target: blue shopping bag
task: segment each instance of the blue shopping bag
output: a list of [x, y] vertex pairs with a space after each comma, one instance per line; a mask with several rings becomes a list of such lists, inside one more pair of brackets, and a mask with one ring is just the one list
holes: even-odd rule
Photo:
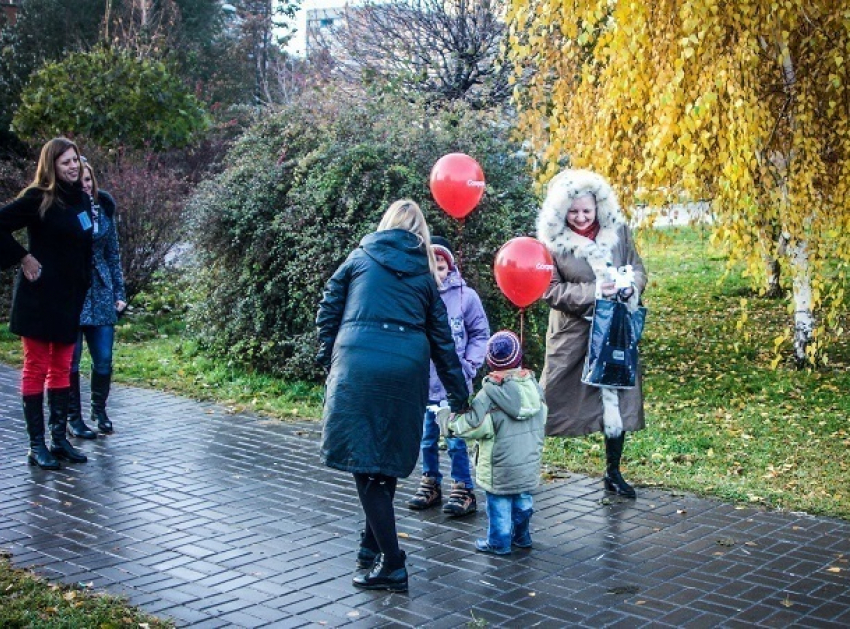
[[592, 386], [612, 388], [631, 388], [635, 386], [638, 363], [638, 344], [642, 336], [646, 315], [646, 308], [641, 306], [631, 313], [624, 302], [615, 300], [597, 299], [595, 306], [588, 343], [588, 349], [582, 375], [582, 382]]

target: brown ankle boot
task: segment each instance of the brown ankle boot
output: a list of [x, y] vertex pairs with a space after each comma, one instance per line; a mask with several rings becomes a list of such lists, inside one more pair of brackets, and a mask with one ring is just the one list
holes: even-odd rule
[[474, 513], [477, 509], [477, 500], [473, 490], [467, 488], [464, 483], [453, 483], [451, 493], [449, 499], [441, 511], [453, 517], [460, 517]]
[[419, 486], [414, 496], [408, 501], [407, 505], [410, 509], [417, 510], [424, 510], [441, 504], [442, 500], [441, 487], [433, 477], [423, 476]]

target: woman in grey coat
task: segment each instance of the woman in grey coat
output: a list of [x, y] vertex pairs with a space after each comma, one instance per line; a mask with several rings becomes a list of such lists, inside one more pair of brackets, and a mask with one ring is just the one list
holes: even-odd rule
[[125, 288], [121, 267], [115, 215], [116, 205], [112, 197], [106, 192], [99, 189], [90, 163], [82, 157], [81, 181], [84, 191], [91, 196], [93, 221], [91, 286], [87, 292], [80, 318], [80, 327], [73, 356], [70, 379], [71, 389], [68, 411], [68, 428], [71, 435], [79, 438], [95, 439], [97, 435], [85, 423], [82, 417], [80, 395], [80, 376], [79, 369], [84, 338], [88, 346], [92, 361], [91, 374], [91, 420], [96, 423], [99, 431], [105, 434], [113, 433], [113, 426], [106, 412], [106, 405], [110, 390], [112, 369], [112, 355], [114, 340], [114, 327], [118, 319], [118, 314], [126, 308]]
[[634, 284], [622, 293], [630, 308], [636, 308], [647, 283], [647, 275], [613, 190], [601, 176], [585, 170], [565, 170], [550, 181], [543, 206], [538, 217], [538, 238], [547, 246], [555, 262], [552, 279], [544, 298], [551, 308], [547, 333], [545, 365], [541, 381], [549, 410], [546, 435], [577, 436], [603, 431], [605, 435], [606, 457], [605, 489], [633, 499], [636, 492], [623, 478], [619, 470], [626, 432], [644, 429], [643, 399], [639, 369], [635, 388], [621, 390], [588, 386], [581, 381], [598, 283], [603, 297], [612, 297], [618, 292], [613, 282], [607, 281], [608, 267], [633, 266]]
[[316, 316], [320, 346], [317, 361], [328, 370], [320, 457], [327, 466], [352, 473], [366, 520], [357, 557], [357, 566], [372, 571], [354, 578], [353, 584], [360, 588], [406, 591], [409, 586], [404, 554], [398, 547], [393, 501], [398, 477], [407, 477], [416, 466], [423, 429], [422, 419], [428, 399], [429, 357], [434, 362], [452, 410], [465, 410], [469, 393], [436, 279], [436, 264], [431, 247], [429, 230], [419, 206], [409, 199], [394, 202], [385, 213], [376, 232], [366, 235], [328, 281]]

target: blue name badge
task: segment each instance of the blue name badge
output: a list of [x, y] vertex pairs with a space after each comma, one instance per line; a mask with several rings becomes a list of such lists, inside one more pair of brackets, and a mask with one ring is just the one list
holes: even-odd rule
[[84, 231], [87, 231], [92, 228], [92, 223], [87, 213], [84, 211], [78, 214], [78, 219]]

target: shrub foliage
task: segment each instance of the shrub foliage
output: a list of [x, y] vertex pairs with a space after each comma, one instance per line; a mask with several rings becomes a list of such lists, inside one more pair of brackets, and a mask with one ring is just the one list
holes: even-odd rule
[[[384, 210], [397, 198], [409, 197], [420, 203], [434, 233], [448, 236], [458, 251], [464, 276], [481, 295], [494, 329], [519, 326], [519, 312], [499, 293], [491, 267], [498, 248], [513, 236], [532, 234], [537, 203], [517, 145], [509, 139], [509, 130], [496, 113], [475, 112], [460, 104], [436, 113], [417, 103], [386, 98], [365, 102], [327, 93], [324, 98], [298, 100], [254, 125], [230, 151], [225, 172], [201, 185], [188, 206], [193, 219], [197, 260], [197, 280], [202, 296], [189, 321], [203, 344], [219, 356], [264, 371], [299, 379], [319, 377], [313, 358], [317, 347], [313, 321], [324, 283], [364, 235], [374, 230]], [[474, 156], [481, 164], [487, 180], [486, 194], [476, 210], [461, 224], [442, 212], [433, 202], [428, 187], [430, 168], [443, 154], [460, 151]], [[539, 305], [525, 314], [526, 350], [532, 366], [540, 366], [545, 319], [544, 309]]]
[[178, 79], [162, 61], [134, 57], [130, 51], [100, 47], [88, 52], [73, 53], [61, 61], [48, 63], [32, 75], [21, 96], [21, 103], [13, 119], [13, 128], [21, 138], [42, 141], [58, 135], [83, 135], [103, 146], [128, 146], [158, 150], [187, 145], [209, 126], [208, 117], [201, 103], [185, 89]]

